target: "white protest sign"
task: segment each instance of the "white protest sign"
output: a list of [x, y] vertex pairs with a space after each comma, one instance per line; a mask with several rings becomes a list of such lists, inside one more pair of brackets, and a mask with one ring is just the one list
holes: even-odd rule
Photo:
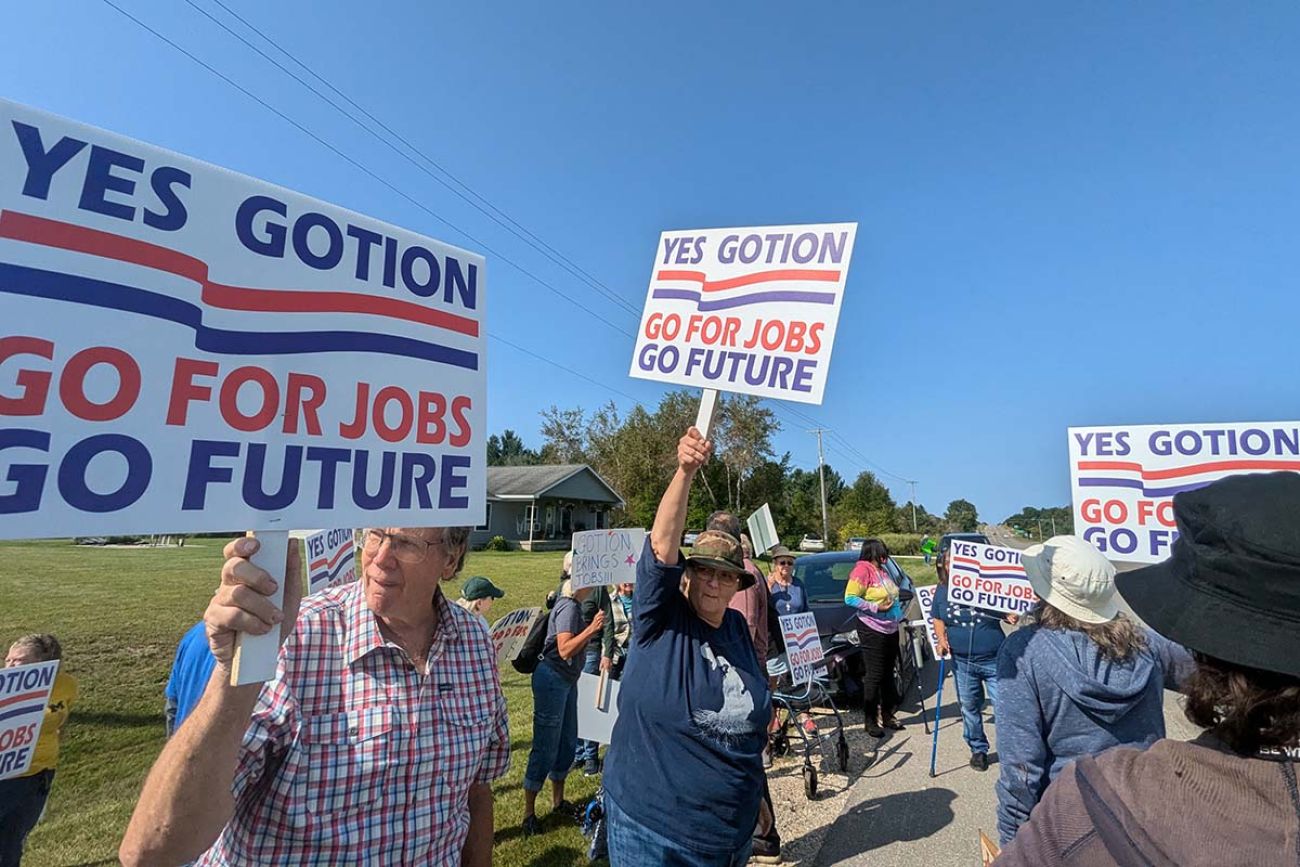
[[483, 257], [273, 185], [116, 135], [0, 100], [0, 289], [9, 331], [0, 341], [0, 441], [3, 447], [0, 538], [372, 525], [464, 526], [482, 524], [485, 512], [485, 290]]
[[814, 615], [810, 612], [778, 616], [788, 659], [792, 681], [795, 686], [806, 684], [812, 680], [815, 665], [825, 659]]
[[761, 507], [748, 517], [747, 523], [755, 556], [765, 553], [777, 544], [779, 540], [769, 504], [765, 503]]
[[1157, 563], [1166, 559], [1177, 534], [1172, 505], [1174, 494], [1198, 489], [1227, 476], [1254, 472], [1300, 471], [1300, 422], [1279, 422], [1088, 427], [1071, 427], [1068, 434], [1075, 532], [1112, 560], [1140, 563]]
[[838, 317], [857, 228], [857, 223], [666, 231], [661, 234], [629, 375], [675, 384], [816, 404], [822, 401]]
[[497, 663], [499, 668], [513, 660], [518, 654], [530, 630], [543, 610], [539, 607], [517, 609], [501, 618], [489, 628], [496, 654]]
[[947, 595], [949, 602], [992, 611], [1020, 614], [1028, 610], [1038, 601], [1025, 575], [1020, 550], [954, 539], [950, 548]]
[[613, 728], [618, 716], [618, 701], [619, 683], [611, 678], [593, 674], [585, 673], [580, 676], [578, 684], [577, 707], [578, 714], [577, 731], [579, 738], [605, 744], [611, 743]]
[[923, 625], [934, 659], [939, 659], [938, 640], [932, 617], [932, 608], [935, 595], [936, 587], [932, 586], [919, 586], [915, 588], [916, 596], [922, 617], [919, 621], [915, 621], [912, 625]]
[[309, 593], [315, 593], [333, 586], [350, 582], [356, 579], [355, 557], [356, 553], [355, 530], [350, 527], [316, 531], [306, 536], [305, 543], [308, 572]]
[[59, 660], [49, 661], [0, 669], [0, 780], [23, 775], [29, 770], [59, 665]]
[[572, 539], [573, 561], [570, 577], [573, 591], [584, 588], [636, 582], [636, 563], [644, 543], [645, 531], [641, 528], [626, 529], [593, 530], [574, 533]]

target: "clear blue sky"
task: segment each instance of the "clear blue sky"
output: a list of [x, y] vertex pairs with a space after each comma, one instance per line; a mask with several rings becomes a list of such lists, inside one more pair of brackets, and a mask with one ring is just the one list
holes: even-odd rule
[[[988, 518], [1069, 500], [1065, 427], [1074, 424], [1295, 419], [1300, 403], [1300, 365], [1296, 355], [1300, 262], [1300, 8], [1291, 3], [1099, 3], [747, 4], [381, 3], [366, 7], [318, 0], [222, 1], [638, 310], [661, 229], [857, 220], [859, 232], [824, 406], [796, 408], [838, 432], [860, 455], [833, 441], [828, 460], [850, 478], [869, 460], [919, 484], [918, 499], [934, 512], [964, 495]], [[255, 175], [473, 249], [479, 244], [403, 199], [99, 0], [7, 4], [0, 95]], [[177, 0], [113, 0], [459, 227], [553, 285], [571, 304], [490, 254], [490, 331], [651, 405], [663, 389], [627, 376], [632, 337], [589, 315], [592, 310], [631, 333], [637, 320], [412, 167], [188, 5]], [[491, 344], [489, 428], [515, 428], [534, 446], [542, 407], [633, 402], [498, 343]], [[790, 414], [776, 445], [804, 467], [816, 465], [815, 441]], [[193, 2], [241, 28], [211, 0]], [[901, 502], [907, 486], [886, 475]]]

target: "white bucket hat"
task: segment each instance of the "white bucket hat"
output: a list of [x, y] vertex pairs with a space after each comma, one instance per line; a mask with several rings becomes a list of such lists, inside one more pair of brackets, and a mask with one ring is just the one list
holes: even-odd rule
[[1120, 613], [1114, 582], [1116, 569], [1093, 545], [1076, 536], [1056, 536], [1041, 544], [1032, 546], [1022, 552], [1022, 560], [1029, 582], [1040, 599], [1081, 622], [1097, 624], [1109, 622]]

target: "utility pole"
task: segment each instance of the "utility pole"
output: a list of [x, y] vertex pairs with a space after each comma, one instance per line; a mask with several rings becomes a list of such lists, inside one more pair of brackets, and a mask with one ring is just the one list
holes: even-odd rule
[[911, 488], [911, 506], [913, 529], [914, 534], [918, 532], [918, 529], [916, 513], [916, 481], [907, 481]]
[[1042, 524], [1041, 517], [1037, 518], [1038, 532], [1040, 542], [1043, 541]]
[[808, 432], [817, 434], [819, 457], [819, 474], [823, 532], [822, 539], [829, 550], [829, 539], [827, 505], [824, 472], [824, 455], [822, 437], [824, 429], [818, 428]]
[[1057, 535], [1055, 521], [1054, 512], [1050, 516], [1052, 531], [1054, 537]]

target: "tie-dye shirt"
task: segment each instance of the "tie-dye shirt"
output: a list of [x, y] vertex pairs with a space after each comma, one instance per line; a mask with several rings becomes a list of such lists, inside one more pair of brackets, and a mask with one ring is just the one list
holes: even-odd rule
[[889, 574], [868, 561], [863, 560], [856, 563], [850, 573], [845, 592], [845, 603], [857, 609], [859, 620], [870, 629], [886, 634], [898, 633], [902, 612], [899, 600], [899, 589]]

